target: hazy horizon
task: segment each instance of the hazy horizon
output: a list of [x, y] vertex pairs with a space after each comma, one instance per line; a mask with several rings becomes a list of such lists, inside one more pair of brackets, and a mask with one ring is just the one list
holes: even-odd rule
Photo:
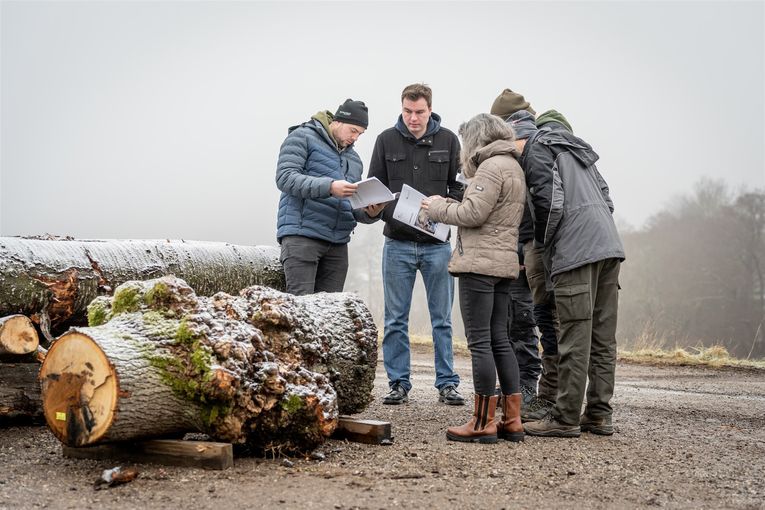
[[567, 116], [577, 133], [600, 154], [599, 168], [610, 186], [618, 222], [636, 227], [704, 177], [724, 180], [733, 188], [765, 188], [765, 4], [761, 2], [201, 2], [1, 2], [0, 235], [53, 234], [89, 238], [178, 238], [274, 245], [278, 192], [273, 181], [277, 157], [288, 127], [306, 121], [318, 110], [334, 110], [348, 96], [367, 102], [371, 126], [356, 145], [366, 171], [376, 135], [393, 125], [399, 113], [401, 88], [412, 82], [427, 82], [434, 90], [433, 110], [453, 132], [464, 121], [487, 109], [505, 86], [525, 94], [538, 113], [553, 107]]

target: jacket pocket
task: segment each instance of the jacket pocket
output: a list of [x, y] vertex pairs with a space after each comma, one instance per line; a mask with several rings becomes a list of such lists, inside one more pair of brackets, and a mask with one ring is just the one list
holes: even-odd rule
[[389, 180], [400, 180], [405, 179], [406, 173], [406, 153], [385, 153], [386, 166], [388, 171], [388, 176]]
[[450, 159], [449, 150], [432, 150], [428, 152], [429, 170], [429, 179], [436, 181], [446, 181], [448, 178], [448, 170]]
[[578, 321], [591, 319], [592, 312], [590, 291], [589, 284], [585, 283], [556, 287], [554, 288], [555, 300], [559, 316], [562, 321]]

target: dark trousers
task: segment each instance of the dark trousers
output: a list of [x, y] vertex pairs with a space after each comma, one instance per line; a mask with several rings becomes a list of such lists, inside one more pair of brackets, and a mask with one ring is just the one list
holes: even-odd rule
[[287, 292], [296, 295], [305, 295], [320, 292], [342, 292], [348, 269], [348, 255], [347, 244], [336, 244], [321, 240], [300, 236], [287, 236], [281, 239], [281, 254], [280, 259], [284, 268]]
[[533, 247], [533, 242], [526, 242], [524, 246], [524, 260], [528, 282], [531, 292], [534, 305], [534, 317], [540, 332], [540, 341], [542, 345], [543, 351], [546, 356], [553, 356], [558, 353], [557, 322], [557, 316], [554, 293], [546, 290], [546, 277], [542, 259], [542, 249]]
[[471, 353], [473, 378], [475, 393], [479, 395], [494, 395], [497, 376], [503, 394], [519, 393], [519, 376], [517, 360], [508, 338], [508, 307], [510, 279], [468, 273], [459, 275], [459, 293], [460, 307], [465, 329], [468, 347]]
[[519, 369], [520, 385], [532, 388], [536, 391], [537, 382], [541, 372], [541, 362], [538, 345], [539, 341], [536, 332], [536, 324], [534, 318], [534, 310], [531, 292], [525, 271], [521, 270], [517, 279], [511, 281], [509, 295], [509, 336], [518, 364]]
[[617, 323], [619, 259], [612, 258], [589, 264], [557, 275], [553, 279], [555, 298], [560, 321], [559, 354], [559, 382], [556, 404], [552, 411], [558, 421], [571, 425], [578, 424], [586, 387], [587, 404], [585, 412], [592, 417], [611, 416], [612, 409], [609, 403], [614, 391], [616, 356], [616, 340], [615, 335]]

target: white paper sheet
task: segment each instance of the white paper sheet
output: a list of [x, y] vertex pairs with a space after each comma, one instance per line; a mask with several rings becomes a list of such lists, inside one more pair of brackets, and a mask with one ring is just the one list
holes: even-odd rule
[[432, 236], [442, 241], [446, 241], [450, 231], [450, 227], [446, 224], [435, 222], [428, 219], [426, 211], [421, 209], [421, 203], [424, 195], [408, 185], [404, 184], [397, 204], [393, 214], [393, 218], [413, 227], [417, 230]]
[[358, 187], [355, 193], [349, 199], [353, 209], [358, 209], [366, 207], [369, 205], [384, 203], [394, 200], [395, 197], [386, 186], [375, 177], [371, 177], [357, 182]]

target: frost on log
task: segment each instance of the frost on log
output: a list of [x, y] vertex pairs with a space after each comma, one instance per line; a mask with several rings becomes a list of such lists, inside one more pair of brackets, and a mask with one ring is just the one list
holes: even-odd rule
[[219, 292], [211, 297], [198, 297], [187, 283], [174, 277], [126, 283], [116, 289], [113, 298], [99, 297], [89, 306], [90, 327], [75, 328], [58, 338], [48, 353], [40, 371], [45, 419], [56, 436], [67, 446], [83, 446], [99, 443], [204, 431], [213, 438], [262, 450], [302, 451], [315, 447], [335, 430], [339, 413], [354, 413], [363, 410], [370, 402], [377, 356], [377, 332], [369, 310], [359, 298], [351, 293], [319, 294], [298, 297], [261, 286], [246, 287], [238, 297]]
[[0, 315], [22, 314], [30, 316], [46, 333], [50, 330], [61, 332], [69, 325], [84, 325], [87, 305], [97, 296], [110, 295], [115, 287], [129, 280], [145, 280], [172, 274], [183, 279], [200, 295], [209, 296], [219, 291], [233, 293], [253, 285], [262, 285], [284, 290], [284, 277], [277, 248], [264, 246], [241, 246], [224, 243], [159, 240], [73, 240], [69, 238], [50, 239], [1, 237], [0, 242]]

